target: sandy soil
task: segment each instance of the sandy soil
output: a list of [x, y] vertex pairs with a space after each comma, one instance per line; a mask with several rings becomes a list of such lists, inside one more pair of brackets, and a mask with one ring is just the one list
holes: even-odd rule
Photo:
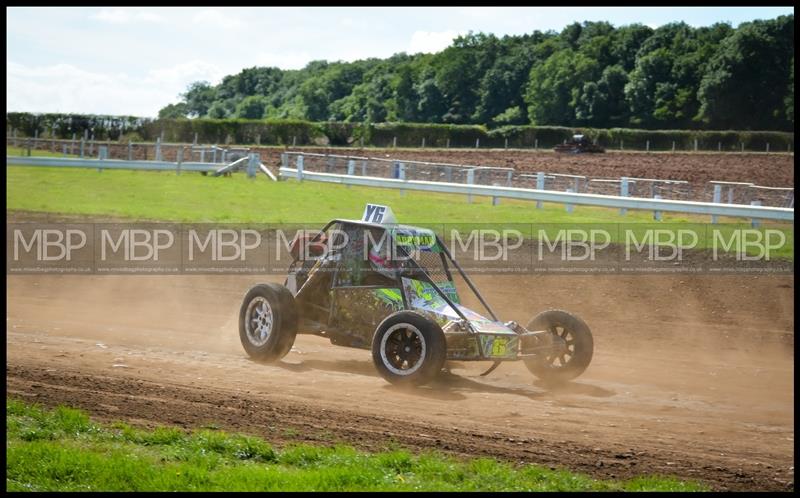
[[237, 328], [239, 302], [250, 285], [267, 279], [256, 276], [105, 276], [21, 275], [7, 277], [7, 392], [48, 405], [64, 403], [83, 408], [102, 419], [124, 419], [145, 425], [178, 424], [189, 428], [207, 425], [264, 435], [273, 441], [343, 442], [367, 449], [379, 449], [393, 443], [416, 450], [435, 449], [460, 455], [487, 455], [512, 461], [560, 466], [606, 478], [661, 473], [702, 480], [721, 490], [789, 490], [794, 488], [793, 367], [794, 276], [790, 275], [539, 275], [475, 276], [476, 282], [504, 320], [524, 322], [543, 309], [560, 308], [578, 313], [592, 328], [596, 345], [595, 356], [586, 374], [558, 389], [541, 384], [519, 363], [504, 364], [487, 377], [478, 377], [488, 363], [451, 363], [442, 379], [424, 388], [405, 390], [388, 385], [375, 371], [368, 351], [338, 347], [319, 337], [299, 336], [292, 351], [276, 366], [250, 362], [239, 343]]

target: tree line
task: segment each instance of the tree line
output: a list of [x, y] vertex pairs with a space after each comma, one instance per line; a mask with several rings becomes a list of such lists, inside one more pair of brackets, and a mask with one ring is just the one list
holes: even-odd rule
[[217, 86], [204, 81], [192, 83], [179, 101], [160, 110], [159, 118], [204, 117], [208, 118], [285, 119], [370, 123], [399, 122], [485, 125], [491, 128], [512, 125], [561, 126], [603, 128], [793, 130], [794, 21], [792, 15], [744, 23], [735, 28], [725, 23], [695, 28], [681, 22], [654, 28], [638, 24], [615, 27], [607, 22], [572, 23], [560, 32], [551, 31], [499, 38], [491, 34], [475, 33], [457, 37], [445, 50], [434, 54], [396, 54], [386, 59], [373, 58], [351, 62], [312, 61], [301, 70], [283, 70], [273, 67], [253, 67], [225, 77]]

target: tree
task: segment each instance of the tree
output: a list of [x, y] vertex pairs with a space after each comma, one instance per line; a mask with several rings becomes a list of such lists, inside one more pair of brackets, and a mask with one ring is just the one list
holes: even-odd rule
[[619, 126], [626, 125], [628, 117], [627, 107], [624, 97], [624, 89], [628, 79], [627, 75], [622, 67], [617, 64], [604, 69], [602, 76], [597, 82], [590, 82], [585, 84], [576, 108], [576, 118], [585, 124], [598, 127]]
[[792, 124], [792, 129], [794, 122], [794, 69], [793, 57], [790, 61], [789, 76], [789, 82], [787, 94], [784, 100], [785, 106], [785, 113], [788, 121]]
[[160, 119], [171, 118], [185, 118], [188, 113], [188, 108], [187, 103], [181, 102], [174, 104], [170, 104], [166, 106], [159, 111], [158, 116]]
[[235, 116], [239, 118], [254, 119], [262, 119], [266, 112], [266, 108], [268, 104], [268, 100], [262, 96], [250, 96], [245, 98], [236, 106]]
[[228, 117], [228, 112], [224, 103], [217, 101], [212, 104], [208, 111], [207, 116], [211, 118], [222, 119]]
[[207, 114], [209, 109], [216, 99], [216, 90], [206, 81], [199, 81], [191, 84], [182, 96], [186, 105], [187, 115], [192, 116], [203, 116]]
[[583, 55], [570, 49], [566, 49], [555, 53], [542, 64], [531, 69], [529, 82], [525, 98], [528, 108], [528, 116], [532, 124], [541, 125], [555, 125], [568, 126], [574, 123], [576, 119], [575, 110], [580, 93], [585, 82], [593, 80], [598, 72], [598, 66], [595, 62]]
[[788, 126], [789, 119], [785, 111], [786, 90], [790, 83], [789, 70], [790, 62], [793, 58], [793, 16], [782, 16], [773, 21], [757, 21], [740, 25], [738, 29], [721, 43], [719, 51], [711, 60], [701, 82], [698, 94], [701, 105], [699, 117], [709, 124], [720, 127], [742, 127], [748, 129], [771, 129]]

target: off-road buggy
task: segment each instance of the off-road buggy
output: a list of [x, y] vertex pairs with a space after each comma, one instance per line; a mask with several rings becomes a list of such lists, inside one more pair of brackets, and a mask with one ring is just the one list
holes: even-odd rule
[[[388, 206], [368, 205], [361, 220], [336, 219], [328, 223], [321, 231], [295, 237], [290, 247], [292, 261], [285, 284], [258, 284], [248, 291], [240, 308], [239, 333], [246, 353], [255, 360], [275, 362], [289, 353], [298, 332], [326, 337], [334, 344], [371, 350], [374, 364], [379, 373], [391, 383], [420, 385], [431, 381], [443, 368], [446, 360], [494, 362], [484, 376], [504, 361], [522, 360], [531, 372], [543, 380], [560, 381], [574, 379], [588, 367], [593, 353], [593, 340], [589, 327], [579, 318], [565, 311], [551, 310], [537, 314], [525, 328], [513, 321], [501, 322], [435, 232], [428, 229], [398, 224]], [[456, 288], [457, 281], [471, 290], [489, 314], [489, 319], [463, 306]]]

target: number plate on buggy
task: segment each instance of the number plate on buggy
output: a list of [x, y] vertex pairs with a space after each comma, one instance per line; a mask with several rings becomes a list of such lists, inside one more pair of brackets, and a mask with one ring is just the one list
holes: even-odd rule
[[517, 338], [498, 335], [490, 335], [481, 335], [480, 338], [482, 345], [483, 354], [485, 358], [491, 357], [494, 358], [504, 358], [516, 356]]
[[500, 337], [496, 337], [492, 343], [492, 347], [491, 356], [505, 356], [506, 354], [507, 339]]

